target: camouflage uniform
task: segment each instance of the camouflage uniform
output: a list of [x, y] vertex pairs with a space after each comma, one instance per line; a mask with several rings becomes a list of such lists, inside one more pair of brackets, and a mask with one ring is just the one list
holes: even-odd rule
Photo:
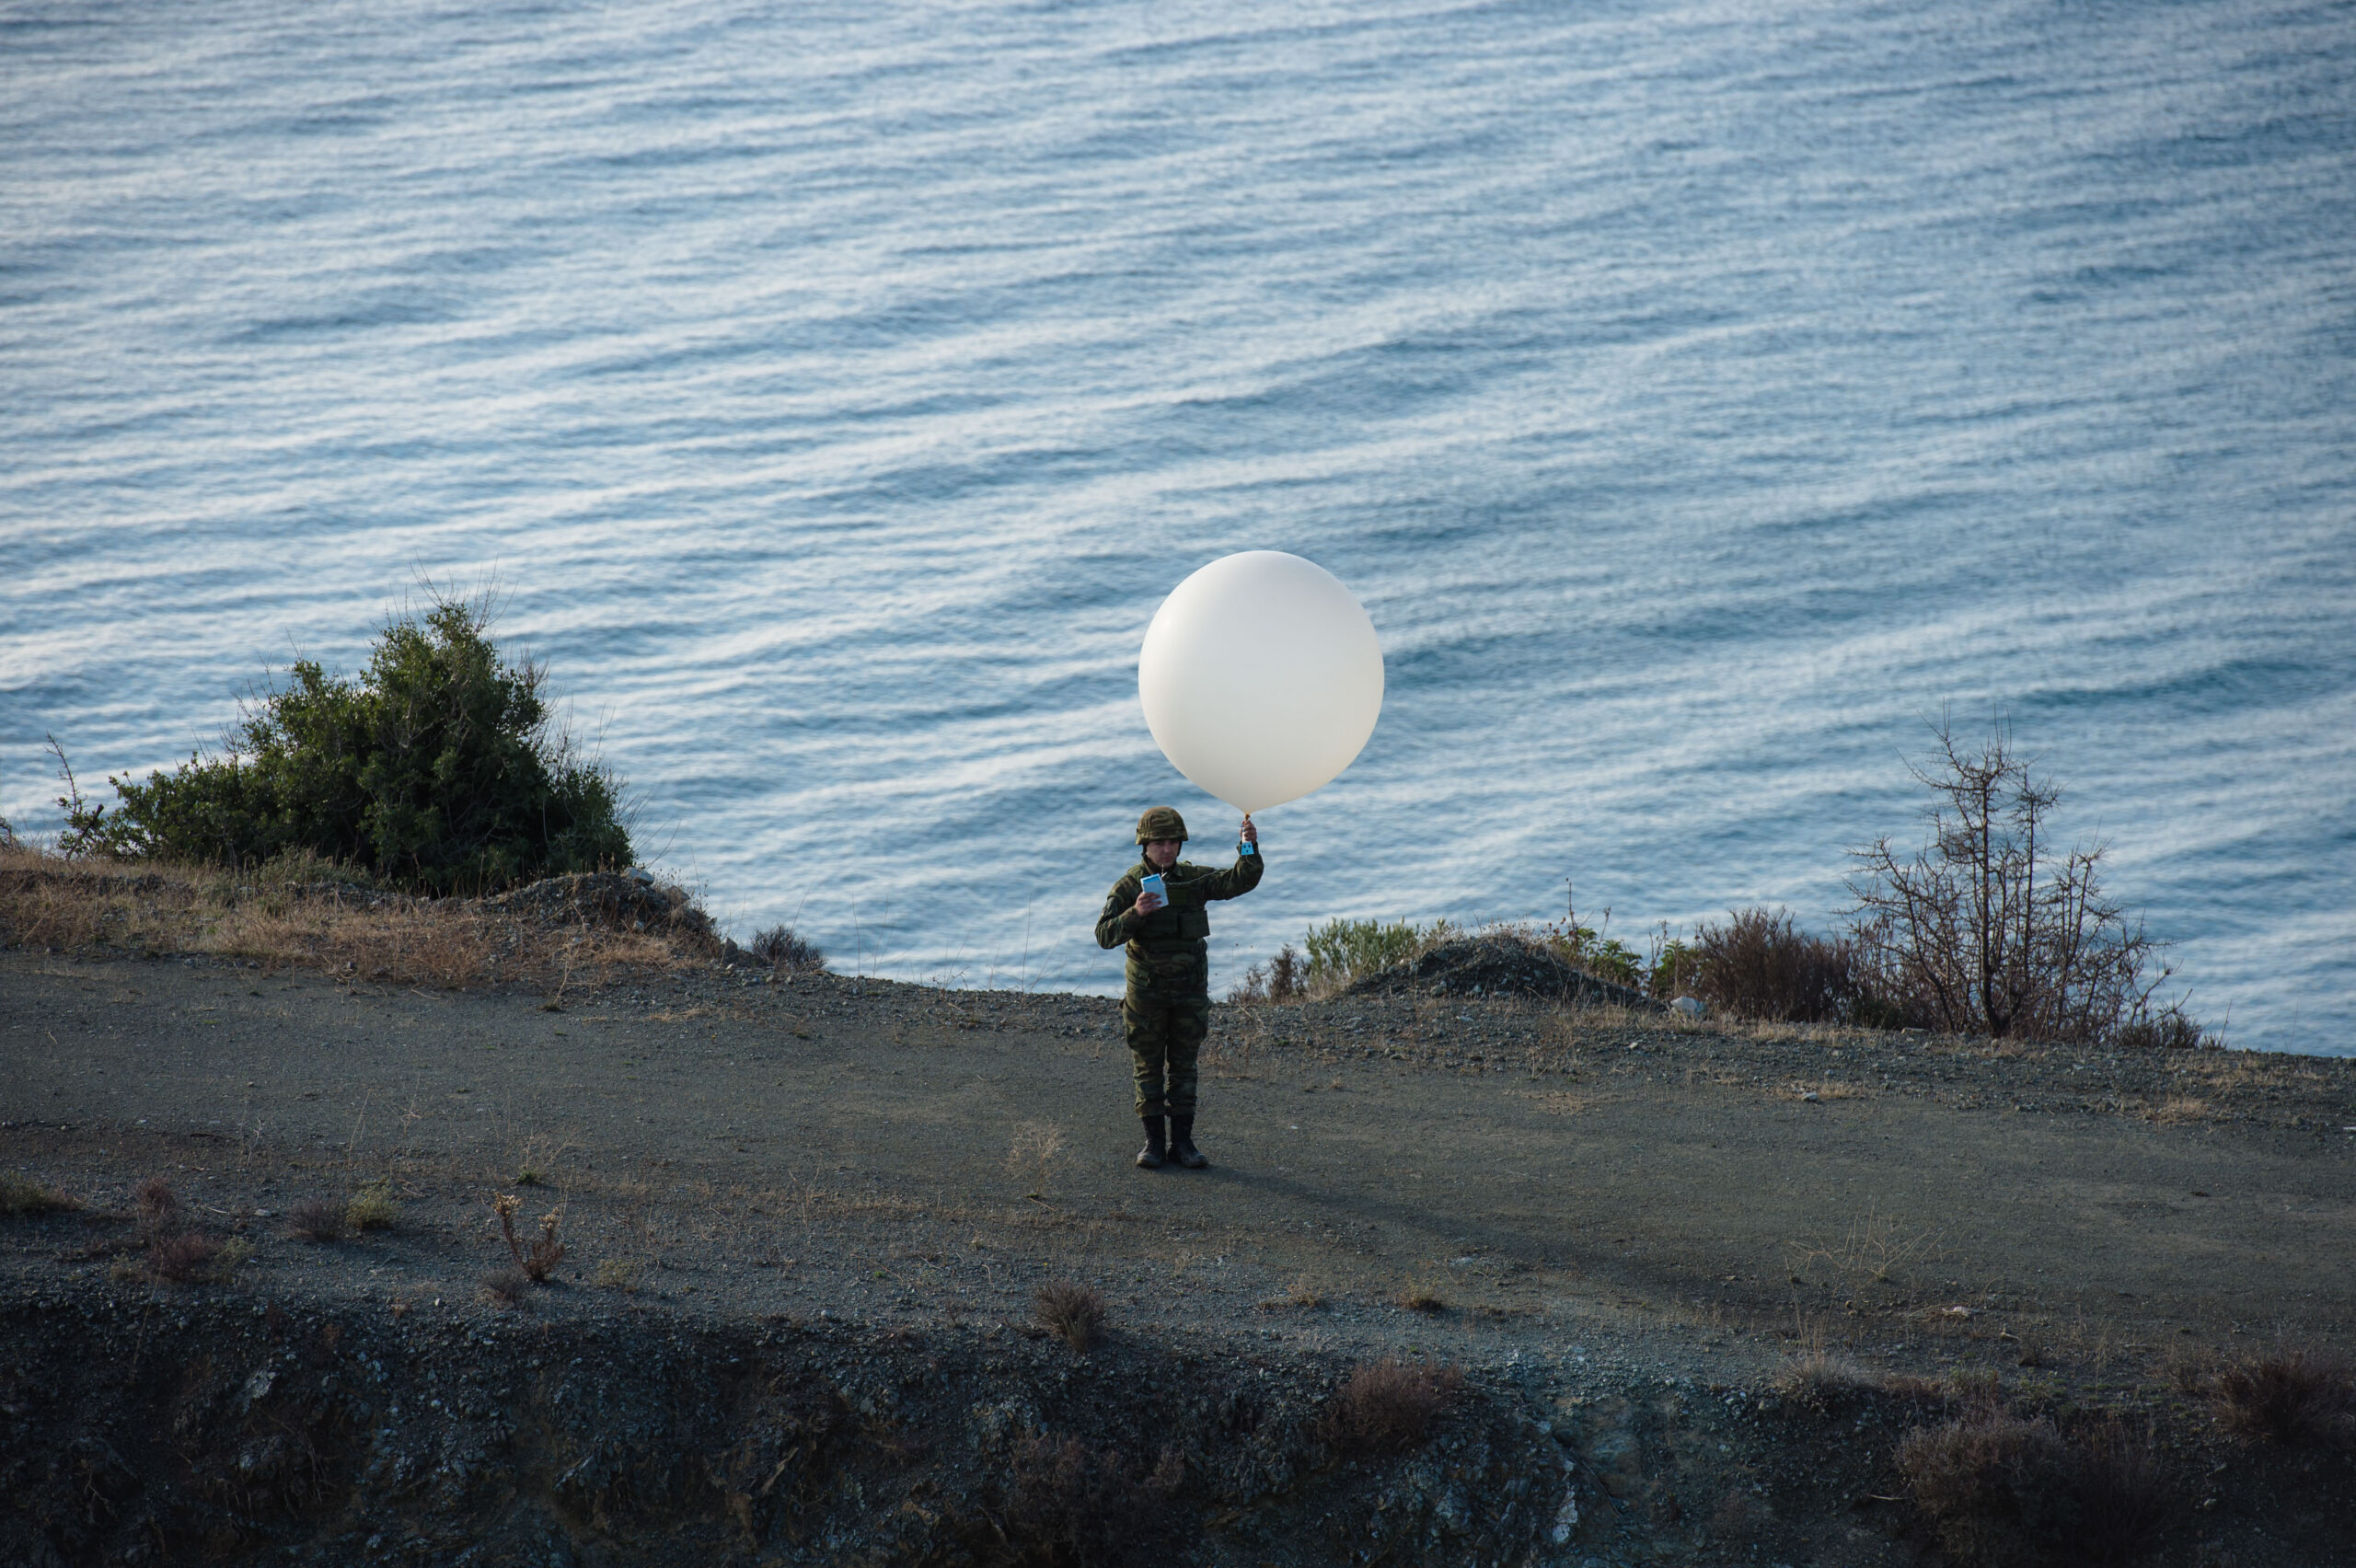
[[[1122, 1012], [1133, 1061], [1137, 1113], [1143, 1118], [1194, 1115], [1196, 1100], [1196, 1056], [1209, 1028], [1207, 902], [1238, 897], [1258, 884], [1264, 872], [1263, 856], [1254, 851], [1224, 870], [1179, 860], [1162, 873], [1168, 903], [1148, 917], [1132, 913], [1145, 877], [1156, 870], [1141, 858], [1110, 890], [1096, 928], [1096, 939], [1103, 949], [1126, 944], [1126, 989]], [[1139, 821], [1138, 840], [1186, 837], [1183, 823], [1174, 810], [1155, 807]]]

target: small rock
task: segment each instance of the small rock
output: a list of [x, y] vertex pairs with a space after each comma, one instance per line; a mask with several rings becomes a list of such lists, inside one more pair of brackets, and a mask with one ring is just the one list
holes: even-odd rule
[[1566, 1544], [1578, 1522], [1578, 1514], [1575, 1495], [1566, 1490], [1563, 1502], [1550, 1531], [1550, 1539], [1557, 1546]]

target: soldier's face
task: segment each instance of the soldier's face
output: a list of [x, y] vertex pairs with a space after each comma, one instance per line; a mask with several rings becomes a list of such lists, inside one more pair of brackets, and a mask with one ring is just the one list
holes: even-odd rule
[[1149, 842], [1145, 847], [1146, 859], [1158, 869], [1165, 870], [1177, 860], [1183, 841], [1174, 839], [1156, 839]]

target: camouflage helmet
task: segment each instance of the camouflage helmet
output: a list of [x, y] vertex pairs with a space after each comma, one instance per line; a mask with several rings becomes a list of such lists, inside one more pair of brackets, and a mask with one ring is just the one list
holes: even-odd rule
[[1156, 806], [1146, 811], [1138, 821], [1135, 841], [1140, 846], [1157, 840], [1186, 840], [1189, 836], [1182, 816], [1175, 809], [1168, 806]]

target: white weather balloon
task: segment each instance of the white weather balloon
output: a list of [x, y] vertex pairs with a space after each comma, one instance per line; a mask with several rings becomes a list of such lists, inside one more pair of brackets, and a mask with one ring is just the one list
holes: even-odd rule
[[1150, 732], [1172, 765], [1205, 791], [1249, 813], [1303, 796], [1335, 778], [1361, 752], [1378, 720], [1384, 686], [1381, 651], [1369, 617], [1348, 589], [1323, 569], [1293, 554], [1260, 549], [1224, 557], [1192, 573], [1168, 596], [1149, 627], [1139, 656], [1139, 697]]

